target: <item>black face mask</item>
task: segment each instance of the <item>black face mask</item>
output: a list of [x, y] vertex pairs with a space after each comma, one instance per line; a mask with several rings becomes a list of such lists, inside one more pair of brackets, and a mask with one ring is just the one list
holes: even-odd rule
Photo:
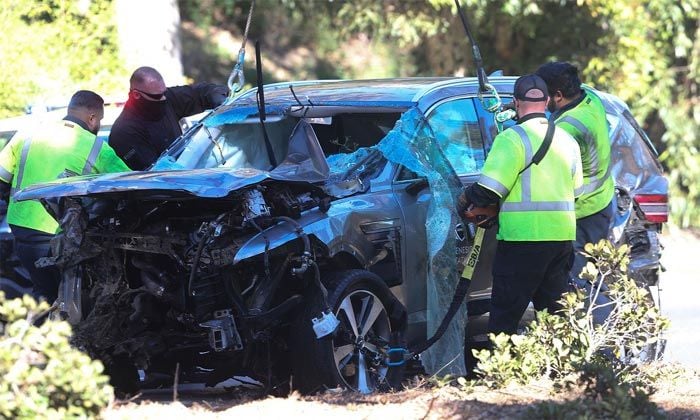
[[148, 120], [155, 121], [162, 119], [165, 115], [167, 100], [155, 101], [148, 100], [142, 97], [140, 98], [136, 98], [132, 91], [129, 95], [134, 107], [142, 117]]

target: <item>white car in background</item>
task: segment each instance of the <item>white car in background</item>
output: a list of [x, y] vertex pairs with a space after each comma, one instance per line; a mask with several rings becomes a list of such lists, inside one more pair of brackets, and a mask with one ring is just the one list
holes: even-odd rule
[[[0, 151], [17, 132], [34, 127], [46, 121], [54, 121], [62, 119], [66, 114], [67, 105], [59, 107], [41, 108], [46, 110], [37, 110], [37, 107], [27, 107], [33, 112], [26, 114], [4, 119], [0, 119]], [[120, 100], [105, 103], [105, 108], [104, 117], [102, 120], [98, 138], [106, 141], [109, 135], [112, 125], [121, 112], [126, 101]]]

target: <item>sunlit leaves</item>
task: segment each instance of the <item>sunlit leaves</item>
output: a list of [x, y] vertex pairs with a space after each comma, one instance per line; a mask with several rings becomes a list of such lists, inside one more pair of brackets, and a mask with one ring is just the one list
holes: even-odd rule
[[65, 322], [47, 321], [36, 327], [34, 322], [40, 314], [48, 309], [49, 305], [44, 302], [38, 304], [26, 294], [22, 299], [5, 300], [4, 294], [0, 292], [0, 396], [0, 418], [94, 418], [113, 398], [113, 391], [103, 371], [103, 365], [70, 346], [71, 327]]
[[37, 101], [61, 102], [63, 106], [75, 89], [90, 89], [105, 95], [112, 93], [128, 78], [119, 58], [118, 51], [116, 25], [113, 17], [112, 2], [107, 0], [96, 0], [88, 2], [66, 1], [51, 1], [39, 2], [28, 0], [6, 0], [0, 11], [0, 19], [3, 23], [3, 30], [0, 39], [0, 62], [3, 66], [0, 72], [0, 117], [21, 113], [24, 106]]

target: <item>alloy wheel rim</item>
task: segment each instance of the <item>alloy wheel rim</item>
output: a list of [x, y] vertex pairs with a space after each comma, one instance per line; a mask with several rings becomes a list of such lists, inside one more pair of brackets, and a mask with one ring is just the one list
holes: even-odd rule
[[364, 290], [356, 290], [346, 296], [337, 309], [336, 314], [341, 323], [340, 332], [333, 340], [333, 350], [336, 368], [346, 386], [365, 394], [373, 392], [385, 379], [388, 368], [383, 362], [382, 347], [389, 342], [391, 331], [390, 321], [385, 308], [380, 299], [371, 292]]

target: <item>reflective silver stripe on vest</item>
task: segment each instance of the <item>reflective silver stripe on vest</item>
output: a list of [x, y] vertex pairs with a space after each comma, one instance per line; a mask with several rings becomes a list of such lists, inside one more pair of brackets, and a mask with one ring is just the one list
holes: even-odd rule
[[84, 167], [82, 171], [82, 175], [86, 175], [91, 173], [94, 167], [97, 158], [102, 147], [102, 141], [98, 139], [95, 139], [94, 143], [90, 151], [86, 162]]
[[7, 181], [7, 183], [11, 183], [13, 178], [13, 173], [10, 172], [4, 168], [5, 167], [0, 166], [0, 178]]
[[[500, 210], [502, 212], [542, 211], [574, 211], [574, 201], [549, 201], [533, 202], [531, 190], [531, 173], [532, 165], [520, 174], [522, 194], [521, 202], [510, 202], [506, 201], [502, 203]], [[511, 128], [517, 132], [521, 139], [525, 150], [525, 165], [529, 164], [533, 157], [532, 144], [528, 135], [522, 126], [515, 126]]]
[[500, 195], [501, 197], [505, 197], [509, 193], [509, 189], [502, 184], [498, 181], [492, 178], [482, 174], [478, 179], [477, 183], [494, 191]]
[[571, 174], [575, 179], [576, 171], [579, 161], [579, 156], [581, 155], [577, 155], [573, 149], [571, 152]]
[[[27, 157], [31, 142], [31, 138], [27, 138], [25, 141], [21, 152], [19, 164], [17, 167], [17, 180], [15, 185], [15, 189], [20, 189], [22, 185], [22, 180]], [[14, 194], [12, 191], [11, 193], [13, 196]]]
[[595, 191], [601, 186], [602, 186], [607, 179], [610, 174], [610, 165], [602, 178], [596, 178], [598, 177], [593, 178], [589, 184], [583, 184], [583, 194], [587, 194]]
[[[585, 125], [575, 118], [568, 115], [566, 115], [556, 122], [565, 122], [571, 124], [583, 133], [587, 149], [586, 153], [590, 156], [590, 174], [589, 178], [590, 182], [586, 186], [586, 190], [584, 193], [592, 192], [602, 185], [608, 177], [610, 173], [610, 165], [608, 165], [606, 172], [602, 177], [598, 177], [597, 174], [599, 170], [599, 162], [597, 146], [591, 133]], [[584, 171], [584, 178], [586, 177], [586, 173]], [[583, 149], [581, 152], [583, 156]]]
[[500, 212], [538, 211], [574, 211], [574, 203], [566, 201], [562, 202], [557, 201], [551, 202], [533, 202], [505, 202], [501, 204]]
[[577, 197], [585, 193], [585, 185], [582, 186], [574, 189], [574, 195]]
[[[533, 154], [531, 142], [527, 133], [523, 127], [517, 125], [512, 127], [512, 128], [520, 137], [525, 150], [525, 156], [524, 165], [527, 166], [533, 160]], [[522, 193], [521, 202], [527, 202], [531, 201], [531, 166], [521, 173], [521, 187]]]

